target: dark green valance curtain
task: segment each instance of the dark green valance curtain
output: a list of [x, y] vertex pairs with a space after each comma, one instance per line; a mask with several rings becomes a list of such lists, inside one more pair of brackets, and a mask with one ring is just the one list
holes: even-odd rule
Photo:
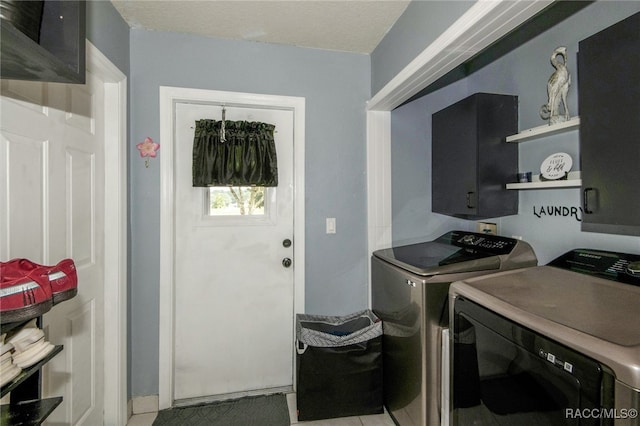
[[236, 121], [224, 121], [224, 128], [225, 141], [221, 139], [223, 122], [210, 119], [196, 120], [193, 150], [193, 166], [193, 187], [229, 186], [277, 186], [278, 180], [276, 152], [274, 138], [275, 125], [258, 122]]

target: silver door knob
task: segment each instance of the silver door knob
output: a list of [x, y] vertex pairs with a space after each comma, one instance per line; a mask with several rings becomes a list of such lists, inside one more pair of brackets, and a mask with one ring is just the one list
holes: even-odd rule
[[289, 258], [284, 258], [282, 261], [282, 265], [286, 268], [290, 267], [292, 263], [292, 260]]

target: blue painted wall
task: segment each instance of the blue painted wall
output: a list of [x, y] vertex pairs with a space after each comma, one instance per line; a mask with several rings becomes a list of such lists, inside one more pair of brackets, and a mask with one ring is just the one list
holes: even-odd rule
[[98, 0], [90, 0], [86, 2], [86, 25], [87, 39], [107, 57], [115, 65], [126, 75], [129, 75], [130, 62], [129, 41], [129, 26], [122, 18], [110, 1]]
[[454, 1], [430, 0], [415, 0], [410, 3], [405, 11], [371, 54], [371, 65], [372, 95], [374, 95], [381, 89], [416, 57], [474, 4], [476, 0], [458, 0]]
[[[148, 170], [135, 151], [134, 144], [148, 136], [159, 141], [159, 86], [171, 86], [304, 97], [306, 101], [306, 260], [306, 309], [307, 313], [343, 315], [367, 307], [368, 267], [366, 220], [366, 180], [365, 103], [370, 97], [370, 61], [368, 55], [344, 53], [252, 42], [223, 40], [184, 34], [137, 30], [131, 30], [131, 149], [130, 153], [131, 221], [131, 336], [131, 391], [133, 396], [158, 394], [158, 356], [160, 188], [159, 160], [152, 160]], [[325, 217], [337, 218], [337, 235], [325, 235]]]
[[[431, 114], [473, 93], [484, 91], [519, 95], [520, 130], [546, 124], [539, 117], [540, 106], [546, 102], [546, 83], [553, 70], [549, 62], [550, 53], [558, 46], [567, 46], [569, 53], [568, 65], [574, 82], [569, 91], [569, 108], [572, 115], [579, 115], [577, 104], [578, 97], [576, 55], [579, 41], [640, 10], [640, 2], [607, 1], [594, 3], [467, 78], [399, 108], [392, 113], [392, 149], [393, 241], [397, 244], [433, 238], [451, 229], [475, 230], [476, 223], [431, 213], [430, 189], [431, 183]], [[582, 232], [575, 217], [539, 215], [541, 206], [580, 207], [580, 189], [520, 190], [519, 214], [493, 220], [497, 222], [500, 234], [508, 236], [517, 235], [532, 244], [542, 265], [565, 252], [576, 247], [588, 247], [640, 253], [640, 238], [634, 237]], [[519, 144], [520, 170], [530, 170], [538, 174], [541, 162], [550, 154], [561, 151], [571, 154], [574, 159], [574, 170], [579, 170], [579, 132], [575, 130], [564, 134]], [[602, 149], [616, 149], [606, 144]]]

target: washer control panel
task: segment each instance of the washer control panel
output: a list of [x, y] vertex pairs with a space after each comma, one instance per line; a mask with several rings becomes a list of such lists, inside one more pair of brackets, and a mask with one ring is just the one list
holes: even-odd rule
[[549, 265], [581, 273], [588, 274], [611, 280], [640, 286], [640, 255], [599, 250], [585, 249], [575, 249], [563, 255], [552, 261]]

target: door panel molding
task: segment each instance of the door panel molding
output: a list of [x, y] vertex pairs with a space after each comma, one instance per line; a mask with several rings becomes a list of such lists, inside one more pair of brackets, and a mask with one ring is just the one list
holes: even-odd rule
[[[8, 259], [16, 257], [16, 253], [33, 253], [34, 257], [42, 258], [47, 253], [48, 213], [46, 201], [48, 189], [45, 178], [48, 173], [48, 140], [33, 139], [3, 130], [0, 140], [0, 163], [3, 167], [0, 184], [3, 188], [3, 199], [0, 203], [2, 214], [2, 222], [0, 226], [0, 259]], [[24, 202], [25, 193], [29, 194], [29, 203]]]
[[[78, 269], [95, 264], [96, 260], [95, 234], [96, 222], [96, 202], [95, 198], [96, 188], [96, 161], [95, 154], [67, 147], [66, 154], [67, 198], [68, 206], [66, 210], [67, 216], [67, 246], [70, 250], [68, 257], [73, 257]], [[91, 209], [85, 209], [88, 204]]]
[[[174, 189], [175, 141], [174, 115], [176, 103], [205, 103], [213, 105], [240, 106], [255, 108], [274, 108], [294, 111], [294, 233], [296, 240], [294, 247], [294, 256], [298, 259], [305, 259], [304, 213], [305, 115], [305, 99], [300, 97], [280, 96], [160, 86], [160, 136], [163, 149], [160, 165], [161, 182], [160, 249], [159, 364], [159, 409], [171, 408], [174, 404], [173, 383], [174, 359], [174, 288], [175, 222], [174, 211], [175, 193]], [[294, 273], [294, 313], [304, 313], [304, 260], [297, 263]]]

